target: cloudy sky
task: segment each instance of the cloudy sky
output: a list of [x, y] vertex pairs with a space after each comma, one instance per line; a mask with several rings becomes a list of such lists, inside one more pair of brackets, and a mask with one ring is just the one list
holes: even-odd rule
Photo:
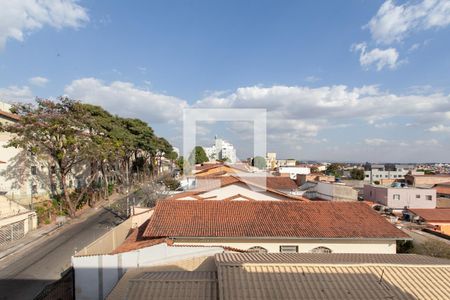
[[[114, 114], [144, 119], [161, 135], [180, 148], [182, 141], [182, 111], [186, 108], [267, 108], [267, 150], [277, 152], [279, 157], [315, 160], [399, 162], [450, 161], [450, 0], [432, 0], [266, 1], [262, 0], [240, 1], [136, 1], [14, 0], [0, 0], [0, 99], [5, 102], [32, 101], [35, 96], [53, 98], [63, 95], [102, 106]], [[198, 123], [197, 142], [206, 145], [217, 134], [228, 139], [237, 146], [239, 156], [245, 158], [252, 153], [252, 128], [248, 122], [232, 123]]]

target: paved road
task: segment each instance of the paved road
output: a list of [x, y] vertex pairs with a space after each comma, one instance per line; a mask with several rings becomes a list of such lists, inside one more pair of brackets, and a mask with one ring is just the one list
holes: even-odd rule
[[30, 248], [9, 256], [0, 262], [0, 300], [21, 299], [32, 299], [36, 295], [49, 283], [60, 278], [60, 273], [69, 267], [71, 258], [75, 251], [80, 249], [92, 242], [120, 222], [119, 218], [103, 208], [99, 208], [96, 212], [85, 220], [69, 225], [52, 235], [41, 239], [42, 241]]

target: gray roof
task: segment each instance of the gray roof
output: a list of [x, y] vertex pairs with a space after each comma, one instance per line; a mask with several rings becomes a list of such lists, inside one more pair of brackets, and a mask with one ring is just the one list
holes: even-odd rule
[[319, 253], [270, 253], [266, 254], [254, 253], [220, 253], [215, 256], [216, 262], [220, 264], [240, 264], [247, 263], [270, 264], [375, 264], [398, 265], [445, 265], [450, 266], [450, 260], [414, 254], [362, 254], [340, 253], [323, 254]]

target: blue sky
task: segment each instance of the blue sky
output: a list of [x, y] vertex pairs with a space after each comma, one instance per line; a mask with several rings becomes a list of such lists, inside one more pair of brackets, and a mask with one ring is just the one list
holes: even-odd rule
[[[218, 108], [266, 108], [268, 112], [268, 150], [277, 152], [280, 156], [301, 159], [358, 161], [450, 161], [450, 2], [443, 0], [407, 1], [135, 1], [131, 4], [123, 1], [83, 1], [61, 0], [26, 1], [4, 1], [0, 15], [0, 99], [5, 102], [30, 101], [36, 96], [53, 98], [63, 94], [84, 101], [100, 105], [118, 115], [142, 118], [175, 145], [181, 147], [182, 109], [199, 107]], [[251, 130], [244, 124], [221, 124], [199, 124], [198, 143], [208, 145], [215, 134], [225, 137], [237, 146], [241, 158], [251, 155]]]

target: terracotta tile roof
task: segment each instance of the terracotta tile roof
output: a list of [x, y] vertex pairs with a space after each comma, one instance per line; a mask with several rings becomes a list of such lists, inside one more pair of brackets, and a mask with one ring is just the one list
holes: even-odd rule
[[422, 217], [425, 221], [430, 222], [450, 222], [450, 209], [408, 209], [416, 215]]
[[446, 182], [444, 183], [440, 183], [435, 185], [434, 188], [436, 189], [436, 193], [441, 194], [446, 194], [450, 195], [450, 182]]
[[19, 115], [4, 111], [0, 110], [0, 115], [16, 121], [20, 120], [20, 116]]
[[337, 203], [329, 202], [272, 201], [192, 201], [164, 200], [158, 202], [153, 215], [143, 235], [148, 238], [165, 237], [278, 237], [301, 238], [379, 238], [408, 239], [408, 235], [391, 224], [365, 204], [344, 202]]
[[139, 227], [131, 231], [131, 233], [122, 244], [111, 252], [110, 254], [116, 254], [120, 253], [127, 252], [143, 248], [148, 247], [166, 242], [171, 243], [165, 238], [146, 238], [142, 236], [149, 222], [149, 219]]

